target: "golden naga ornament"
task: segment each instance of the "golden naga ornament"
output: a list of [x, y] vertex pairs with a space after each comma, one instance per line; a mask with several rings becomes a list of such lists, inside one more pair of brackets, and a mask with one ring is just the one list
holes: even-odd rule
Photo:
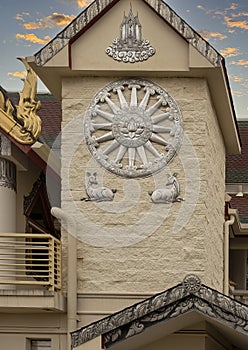
[[20, 96], [18, 105], [14, 106], [9, 98], [0, 90], [0, 125], [3, 130], [12, 137], [18, 142], [22, 144], [32, 144], [36, 142], [41, 133], [42, 127], [41, 119], [39, 117], [36, 113], [40, 108], [40, 101], [36, 101], [35, 97], [37, 90], [37, 77], [35, 73], [24, 58], [18, 58], [22, 61], [27, 71], [27, 75], [24, 84], [22, 92], [19, 93]]

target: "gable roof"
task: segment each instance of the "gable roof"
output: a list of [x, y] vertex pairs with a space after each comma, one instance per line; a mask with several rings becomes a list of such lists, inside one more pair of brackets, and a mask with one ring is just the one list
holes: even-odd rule
[[[227, 191], [232, 198], [231, 199], [230, 204], [231, 208], [238, 210], [239, 218], [241, 223], [248, 224], [248, 195], [247, 191], [248, 187], [248, 120], [242, 120], [238, 122], [239, 132], [242, 146], [241, 150], [241, 154], [235, 155], [226, 155], [226, 182], [228, 186]], [[237, 192], [239, 192], [239, 185], [241, 185], [243, 196], [237, 196]], [[234, 186], [233, 191], [235, 188], [235, 193], [230, 192], [230, 187]]]
[[235, 155], [228, 155], [226, 158], [226, 162], [227, 166], [226, 171], [226, 182], [229, 183], [248, 183], [248, 121], [244, 120], [238, 122], [239, 131], [241, 140], [242, 147], [241, 154]]
[[[34, 55], [36, 66], [42, 66], [52, 58], [70, 42], [75, 37], [77, 37], [86, 30], [109, 10], [113, 6], [120, 0], [95, 0], [86, 8], [63, 30], [43, 48]], [[221, 65], [223, 58], [215, 49], [194, 30], [162, 0], [142, 0], [148, 5], [178, 33], [199, 52], [212, 64], [217, 67]]]
[[[212, 289], [201, 283], [200, 279], [195, 275], [187, 275], [181, 283], [174, 287], [116, 313], [91, 324], [71, 333], [72, 345], [73, 349], [101, 335], [104, 348], [108, 348], [132, 337], [137, 336], [155, 325], [176, 319], [191, 312], [195, 312], [201, 315], [207, 320], [216, 324], [220, 324], [220, 327], [226, 328], [231, 338], [233, 332], [237, 334], [232, 339], [233, 344], [245, 350], [248, 340], [248, 306], [243, 304]], [[240, 339], [236, 339], [237, 335]]]
[[[164, 64], [163, 55], [161, 50], [160, 61], [160, 66], [156, 64], [156, 69], [151, 65], [145, 61], [142, 65], [145, 74], [150, 76], [161, 72], [167, 76], [186, 77], [199, 77], [207, 80], [214, 107], [216, 111], [226, 147], [227, 152], [236, 154], [240, 152], [239, 136], [237, 132], [236, 117], [224, 59], [215, 49], [194, 30], [162, 0], [140, 0], [140, 5], [154, 13], [160, 19], [165, 23], [165, 28], [171, 28], [170, 35], [173, 33], [181, 41], [180, 47], [188, 47], [185, 50], [185, 63], [180, 62], [174, 66], [175, 62], [171, 57], [167, 57], [171, 65]], [[98, 22], [100, 27], [104, 15], [113, 8], [115, 4], [122, 5], [122, 0], [95, 0], [86, 8], [72, 22], [44, 47], [33, 56], [27, 58], [30, 65], [48, 88], [58, 99], [62, 99], [62, 86], [64, 77], [70, 78], [87, 75], [91, 76], [96, 72], [100, 75], [113, 74], [129, 74], [129, 69], [132, 74], [140, 74], [141, 70], [135, 71], [137, 66], [131, 65], [127, 66], [119, 65], [117, 61], [112, 65], [106, 63], [106, 55], [102, 52], [104, 59], [94, 61], [83, 44], [90, 45], [89, 36], [85, 35], [83, 41], [82, 34], [90, 34], [89, 28]], [[110, 30], [111, 26], [107, 28]]]

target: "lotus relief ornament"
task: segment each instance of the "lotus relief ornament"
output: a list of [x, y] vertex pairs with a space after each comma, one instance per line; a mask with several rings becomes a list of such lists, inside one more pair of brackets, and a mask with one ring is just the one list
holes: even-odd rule
[[156, 50], [151, 46], [148, 40], [142, 38], [142, 28], [138, 18], [138, 13], [136, 17], [133, 14], [131, 4], [130, 9], [128, 16], [124, 15], [122, 22], [120, 26], [120, 38], [114, 39], [112, 44], [105, 50], [108, 55], [114, 59], [118, 61], [133, 63], [146, 60], [150, 57], [155, 54]]
[[94, 158], [102, 167], [115, 174], [123, 177], [134, 178], [146, 177], [161, 170], [172, 160], [180, 146], [183, 132], [181, 114], [177, 105], [171, 96], [162, 88], [153, 82], [142, 79], [123, 79], [111, 83], [97, 93], [90, 104], [86, 112], [84, 126], [85, 139], [89, 150]]

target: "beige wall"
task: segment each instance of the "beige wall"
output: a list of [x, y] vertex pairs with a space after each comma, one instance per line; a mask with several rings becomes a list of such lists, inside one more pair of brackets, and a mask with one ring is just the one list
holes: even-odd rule
[[[139, 337], [134, 338], [121, 342], [114, 347], [118, 349], [141, 350], [164, 350], [166, 349], [175, 350], [223, 350], [230, 349], [230, 344], [222, 336], [208, 333], [205, 329], [200, 327], [198, 331], [195, 329], [191, 331], [184, 329], [179, 332], [173, 333], [167, 336], [162, 336], [163, 332], [162, 330], [160, 334], [162, 337], [157, 340], [153, 341], [148, 338], [147, 341], [141, 340], [142, 343], [146, 343], [147, 344], [142, 346], [138, 344], [140, 339]], [[83, 344], [76, 349], [80, 350], [94, 350], [101, 349], [101, 337], [98, 337], [84, 344]]]
[[[170, 172], [176, 171], [181, 185], [181, 195], [187, 199], [182, 203], [173, 203], [165, 220], [155, 229], [157, 218], [155, 213], [146, 223], [153, 234], [137, 244], [117, 249], [109, 249], [95, 248], [82, 242], [82, 234], [87, 233], [87, 226], [79, 227], [78, 256], [78, 292], [91, 294], [104, 293], [133, 293], [139, 295], [152, 294], [170, 287], [182, 281], [187, 273], [197, 273], [205, 284], [222, 292], [223, 268], [222, 239], [223, 229], [224, 179], [225, 152], [222, 137], [211, 101], [206, 81], [202, 79], [172, 79], [165, 78], [151, 79], [169, 92], [179, 105], [183, 116], [183, 126], [186, 137], [192, 145], [199, 163], [199, 176], [195, 178], [195, 171], [191, 167], [195, 162], [194, 155], [189, 145], [182, 147], [178, 155], [170, 165]], [[91, 156], [83, 141], [72, 155], [67, 149], [72, 149], [76, 139], [82, 137], [83, 114], [92, 98], [98, 90], [115, 78], [93, 78], [63, 79], [63, 97], [62, 106], [63, 110], [62, 163], [62, 207], [69, 216], [73, 215], [73, 208], [78, 210], [78, 220], [82, 215], [95, 225], [96, 241], [103, 228], [125, 228], [129, 232], [135, 232], [137, 220], [148, 214], [153, 206], [147, 192], [154, 189], [153, 177], [137, 180], [141, 190], [139, 199], [134, 208], [123, 214], [113, 214], [91, 202], [86, 202], [79, 200], [85, 196], [85, 174], [92, 166]], [[105, 171], [103, 178], [104, 186], [118, 189], [115, 199], [116, 202], [125, 200], [124, 186], [125, 180]], [[180, 232], [172, 233], [172, 228], [179, 218], [185, 220], [180, 211], [183, 205], [193, 211], [190, 219]], [[195, 203], [190, 194], [199, 183], [200, 188], [199, 195]], [[64, 232], [64, 257], [66, 259], [66, 236]], [[93, 161], [94, 170], [101, 171], [99, 166]], [[161, 211], [163, 205], [157, 203], [156, 210]], [[99, 308], [109, 309], [106, 303]], [[66, 270], [63, 280], [66, 281]], [[165, 170], [161, 174], [165, 177]], [[65, 181], [69, 176], [69, 182]]]
[[0, 341], [1, 343], [0, 348], [6, 350], [12, 350], [16, 349], [21, 350], [30, 350], [30, 339], [40, 340], [41, 339], [51, 339], [51, 343], [52, 345], [51, 350], [66, 350], [66, 323], [61, 316], [52, 314], [47, 312], [48, 313], [18, 314], [0, 314]]
[[150, 350], [154, 349], [159, 350], [169, 349], [178, 350], [184, 349], [185, 350], [205, 350], [205, 336], [203, 335], [181, 335], [173, 334], [169, 336], [168, 336], [157, 341], [149, 345], [139, 348], [139, 350]]
[[181, 349], [186, 350], [223, 350], [228, 349], [222, 344], [210, 336], [206, 334], [183, 334], [183, 330], [181, 334], [173, 334], [159, 340], [149, 345], [141, 347], [137, 350], [162, 350], [166, 349], [181, 350]]

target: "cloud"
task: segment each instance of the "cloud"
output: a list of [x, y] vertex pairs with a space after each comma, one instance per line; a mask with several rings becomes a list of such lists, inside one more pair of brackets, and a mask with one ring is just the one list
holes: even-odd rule
[[11, 76], [20, 78], [24, 78], [26, 77], [26, 73], [28, 72], [24, 71], [20, 72], [16, 71], [17, 72], [8, 72], [8, 76]]
[[232, 65], [243, 66], [247, 67], [246, 66], [248, 67], [248, 60], [246, 60], [240, 59], [242, 60], [234, 61], [233, 60], [230, 64]]
[[29, 16], [31, 15], [27, 12], [23, 12], [20, 14], [16, 14], [15, 18], [16, 20], [24, 22], [25, 21], [23, 17], [25, 16]]
[[202, 30], [204, 31], [199, 31], [200, 34], [204, 39], [209, 40], [211, 38], [220, 39], [218, 40], [223, 40], [227, 38], [227, 36], [221, 33], [217, 32], [213, 32], [206, 30]]
[[246, 93], [241, 91], [232, 90], [232, 94], [238, 97], [241, 97], [246, 95]]
[[92, 1], [93, 0], [76, 0], [77, 2], [78, 7], [80, 8], [88, 6]]
[[238, 8], [238, 4], [236, 3], [232, 3], [230, 7], [226, 9], [229, 10], [236, 10]]
[[74, 15], [70, 15], [62, 14], [55, 12], [51, 15], [41, 19], [37, 22], [33, 22], [25, 23], [23, 25], [25, 29], [30, 30], [42, 29], [49, 28], [53, 28], [59, 26], [63, 27], [70, 23], [75, 17]]
[[204, 11], [207, 15], [211, 15], [212, 18], [229, 16], [228, 15], [233, 17], [246, 16], [246, 12], [241, 12], [236, 14], [232, 12], [234, 11], [238, 8], [238, 4], [237, 3], [233, 3], [228, 7], [221, 9], [223, 10], [218, 9], [218, 10], [213, 9], [209, 9], [201, 5], [199, 5], [196, 7], [200, 10]]
[[248, 12], [242, 12], [238, 13], [235, 13], [237, 14], [233, 13], [230, 15], [234, 18], [241, 17], [248, 17]]
[[231, 18], [226, 16], [224, 17], [226, 25], [230, 28], [238, 28], [248, 30], [248, 22], [244, 20], [242, 21], [235, 21]]
[[27, 34], [21, 34], [17, 33], [16, 36], [17, 39], [20, 39], [34, 43], [43, 44], [49, 43], [48, 42], [52, 39], [49, 36], [45, 36], [44, 39], [38, 38], [35, 34], [31, 33]]
[[239, 76], [231, 75], [230, 77], [232, 81], [236, 83], [240, 83], [244, 81], [244, 78], [243, 78]]
[[238, 5], [236, 3], [232, 3], [230, 7], [226, 8], [222, 9], [224, 10], [219, 10], [209, 9], [201, 5], [197, 5], [197, 9], [204, 11], [206, 14], [210, 14], [214, 18], [219, 15], [220, 16], [225, 16], [228, 12], [228, 11], [232, 10], [232, 11], [237, 9]]
[[247, 89], [248, 87], [248, 79], [245, 79], [245, 80], [241, 85]]
[[240, 53], [239, 54], [239, 50], [238, 48], [228, 47], [229, 48], [222, 49], [220, 52], [223, 56], [228, 57], [234, 57], [239, 55]]

